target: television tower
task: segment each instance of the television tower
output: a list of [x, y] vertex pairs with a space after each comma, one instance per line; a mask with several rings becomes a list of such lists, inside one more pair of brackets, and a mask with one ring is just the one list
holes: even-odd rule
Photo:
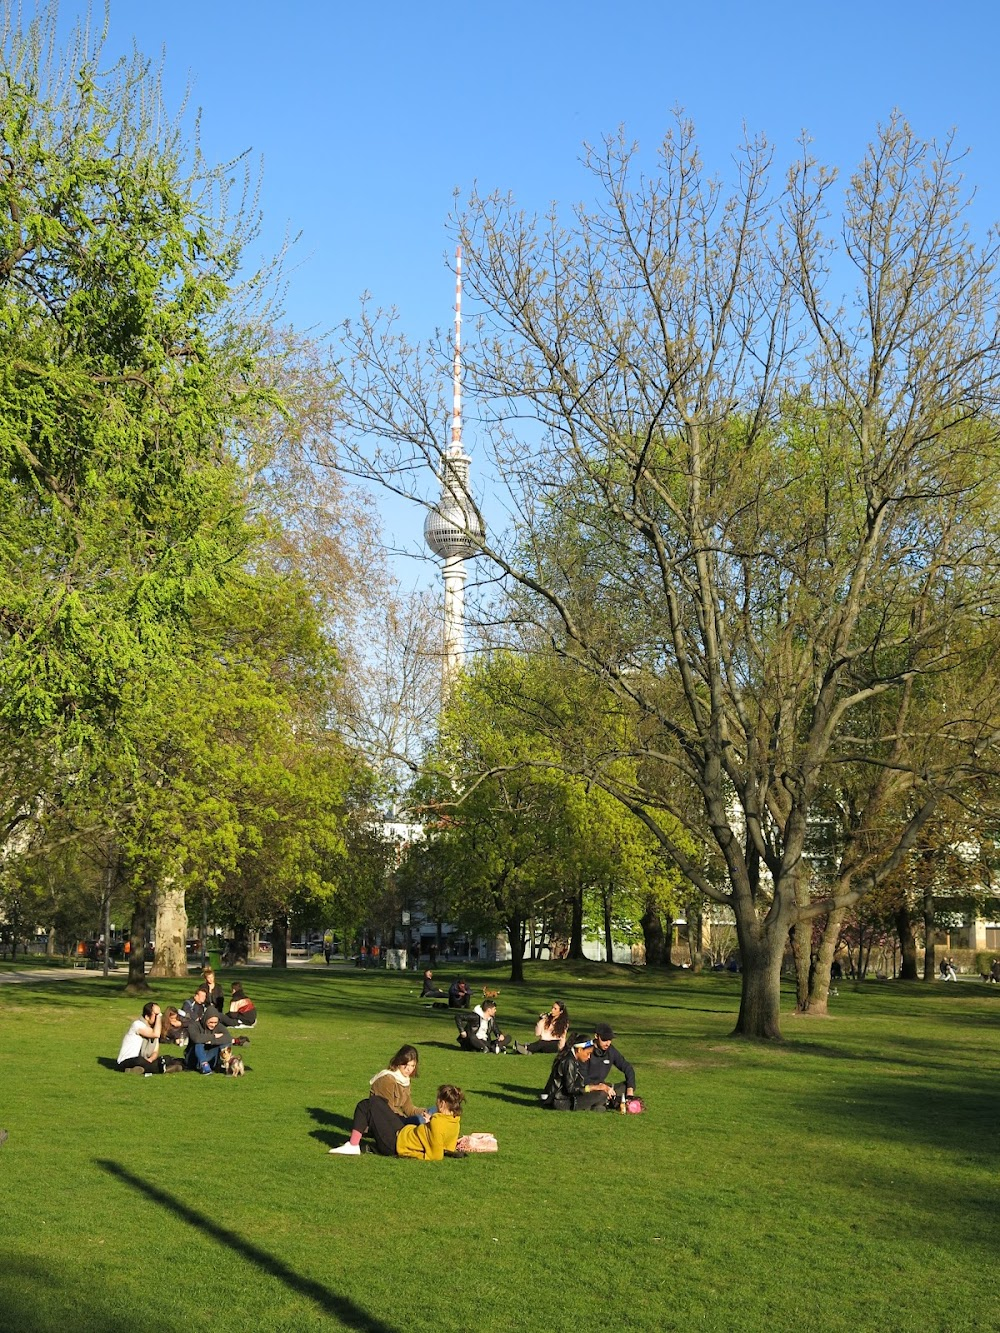
[[463, 452], [461, 409], [461, 291], [462, 253], [460, 245], [456, 250], [455, 328], [453, 374], [453, 407], [451, 440], [441, 463], [441, 495], [437, 504], [428, 512], [424, 527], [425, 540], [431, 551], [443, 561], [444, 600], [443, 680], [445, 692], [465, 660], [464, 596], [467, 559], [474, 558], [486, 532], [468, 488], [470, 458]]

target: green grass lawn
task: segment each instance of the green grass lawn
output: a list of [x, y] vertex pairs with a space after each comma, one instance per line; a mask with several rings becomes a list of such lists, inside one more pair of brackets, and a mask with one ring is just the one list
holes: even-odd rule
[[[252, 968], [242, 978], [261, 1011], [242, 1079], [183, 1075], [145, 1079], [111, 1070], [122, 1032], [141, 1006], [121, 993], [122, 976], [0, 984], [0, 1124], [11, 1132], [0, 1157], [0, 1328], [14, 1330], [256, 1331], [344, 1327], [402, 1333], [509, 1330], [554, 1333], [599, 1326], [625, 1330], [980, 1329], [992, 1326], [998, 1301], [998, 1034], [1000, 987], [843, 984], [827, 1021], [785, 1016], [782, 1047], [740, 1043], [729, 1038], [739, 1000], [737, 977], [661, 975], [563, 963], [528, 966], [529, 985], [515, 990], [500, 971], [472, 974], [473, 985], [500, 984], [500, 1026], [526, 1040], [533, 1017], [555, 997], [566, 1000], [575, 1029], [607, 1018], [637, 1070], [648, 1113], [634, 1117], [546, 1113], [537, 1103], [550, 1058], [463, 1054], [456, 1046], [452, 1015], [422, 1007], [413, 975], [301, 968], [282, 975]], [[433, 1163], [332, 1156], [371, 1077], [404, 1040], [421, 1049], [415, 1101], [432, 1102], [437, 1083], [454, 1080], [469, 1094], [462, 1129], [494, 1131], [499, 1155]], [[182, 983], [156, 983], [155, 999], [176, 1004], [186, 993]]]

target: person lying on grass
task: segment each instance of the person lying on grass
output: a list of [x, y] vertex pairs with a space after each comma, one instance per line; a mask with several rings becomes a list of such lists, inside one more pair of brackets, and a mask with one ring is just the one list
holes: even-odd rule
[[461, 1089], [453, 1085], [442, 1085], [438, 1088], [435, 1113], [426, 1121], [418, 1123], [405, 1123], [397, 1129], [391, 1112], [382, 1098], [372, 1097], [358, 1104], [355, 1114], [355, 1128], [351, 1141], [329, 1151], [336, 1155], [361, 1155], [360, 1132], [357, 1136], [357, 1143], [353, 1142], [361, 1117], [366, 1119], [366, 1132], [370, 1132], [374, 1140], [376, 1152], [384, 1156], [395, 1156], [427, 1161], [440, 1161], [447, 1155], [459, 1155], [456, 1148], [461, 1128], [461, 1110], [465, 1097]]

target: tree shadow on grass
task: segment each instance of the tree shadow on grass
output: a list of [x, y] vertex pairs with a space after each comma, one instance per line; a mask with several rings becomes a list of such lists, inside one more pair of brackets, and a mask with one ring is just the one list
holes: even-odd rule
[[800, 1104], [817, 1122], [842, 1123], [851, 1134], [927, 1147], [951, 1154], [963, 1154], [973, 1160], [995, 1163], [1000, 1151], [995, 1090], [989, 1083], [936, 1082], [908, 1077], [870, 1083], [840, 1084], [833, 1096], [825, 1096], [818, 1106], [812, 1098], [799, 1098]]
[[533, 1106], [538, 1104], [539, 1092], [538, 1088], [527, 1088], [506, 1084], [501, 1086], [507, 1091], [498, 1091], [482, 1089], [475, 1089], [475, 1096], [503, 1101], [513, 1105], [522, 1106], [529, 1105]]
[[180, 1201], [161, 1188], [135, 1175], [118, 1162], [95, 1158], [96, 1165], [184, 1221], [242, 1256], [259, 1269], [268, 1273], [297, 1293], [311, 1300], [323, 1311], [347, 1327], [373, 1333], [399, 1333], [393, 1327], [370, 1315], [348, 1298], [340, 1296], [321, 1283], [296, 1272], [276, 1256], [249, 1241], [245, 1236], [221, 1226], [208, 1217]]

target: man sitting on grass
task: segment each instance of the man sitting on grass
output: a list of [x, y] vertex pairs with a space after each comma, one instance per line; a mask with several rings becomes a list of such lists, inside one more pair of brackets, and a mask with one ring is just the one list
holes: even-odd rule
[[[614, 1035], [612, 1027], [606, 1023], [596, 1024], [594, 1035], [594, 1048], [590, 1065], [590, 1079], [593, 1084], [606, 1086], [615, 1106], [619, 1106], [621, 1097], [630, 1098], [634, 1096], [636, 1079], [634, 1069], [630, 1064], [613, 1045]], [[618, 1069], [624, 1076], [624, 1086], [619, 1084], [617, 1088], [612, 1088], [610, 1081], [610, 1072], [612, 1068]]]
[[460, 1032], [458, 1039], [460, 1045], [467, 1049], [475, 1051], [485, 1051], [498, 1054], [504, 1053], [508, 1042], [507, 1035], [498, 1031], [496, 1024], [496, 1000], [488, 999], [473, 1010], [472, 1020], [467, 1028]]
[[161, 1009], [153, 1002], [148, 1002], [143, 1008], [141, 1017], [132, 1022], [122, 1041], [117, 1059], [118, 1069], [125, 1071], [133, 1070], [146, 1074], [162, 1073], [166, 1063], [159, 1058], [159, 1041], [161, 1033]]
[[187, 1056], [187, 1064], [203, 1074], [210, 1074], [223, 1068], [220, 1059], [221, 1052], [232, 1045], [233, 1039], [226, 1027], [222, 1025], [220, 1014], [214, 1008], [208, 1007], [201, 1019], [193, 1019], [188, 1023], [189, 1041]]

